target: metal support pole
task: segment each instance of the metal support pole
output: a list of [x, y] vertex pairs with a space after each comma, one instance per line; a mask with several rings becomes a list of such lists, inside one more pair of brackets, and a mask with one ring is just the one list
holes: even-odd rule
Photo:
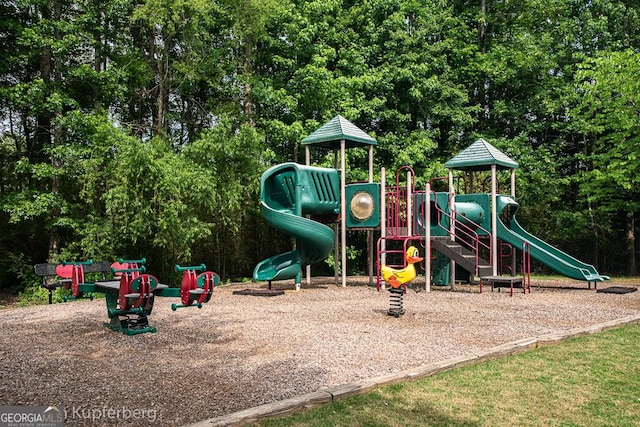
[[[514, 201], [516, 196], [515, 187], [515, 170], [513, 167], [511, 170], [511, 189], [510, 187], [512, 199], [513, 197]], [[514, 246], [512, 253], [512, 275], [516, 276], [517, 258], [516, 253], [516, 249]], [[524, 252], [523, 255], [524, 257]]]
[[[386, 214], [386, 174], [384, 166], [381, 170], [381, 176], [380, 213], [380, 227], [381, 231], [380, 250], [380, 264], [383, 265], [386, 263], [386, 243], [385, 239], [386, 235], [386, 227], [387, 223]], [[382, 284], [382, 288], [384, 291], [384, 281]]]
[[[339, 268], [339, 224], [337, 221], [334, 225], [334, 284], [338, 286]], [[337, 169], [339, 164], [338, 159], [338, 152], [334, 150], [334, 169]]]
[[492, 275], [497, 276], [498, 258], [497, 235], [497, 210], [496, 201], [497, 199], [496, 166], [494, 163], [491, 167], [491, 172], [492, 176], [491, 183], [491, 211], [492, 219], [491, 217], [492, 231]]
[[[373, 286], [373, 277], [375, 266], [375, 254], [374, 231], [370, 228], [367, 232], [367, 249], [368, 253], [369, 275], [369, 286]], [[373, 183], [373, 145], [369, 145], [369, 183]]]
[[346, 144], [344, 139], [340, 140], [341, 160], [341, 236], [342, 254], [341, 258], [342, 272], [342, 286], [346, 288], [346, 272], [347, 268], [346, 255], [346, 187]]
[[367, 244], [368, 260], [369, 272], [368, 270], [369, 278], [369, 286], [373, 286], [373, 276], [375, 268], [375, 245], [373, 235], [373, 230], [367, 230]]
[[373, 182], [373, 145], [370, 145], [369, 148], [369, 182]]
[[406, 191], [407, 197], [406, 207], [407, 211], [406, 213], [407, 225], [407, 236], [412, 236], [412, 175], [409, 170], [407, 173], [407, 193]]
[[430, 293], [431, 287], [431, 206], [430, 202], [431, 186], [429, 181], [426, 186], [425, 194], [425, 262], [425, 291]]
[[[450, 218], [451, 216], [450, 225], [450, 239], [455, 242], [455, 191], [453, 177], [453, 170], [449, 168], [449, 192], [448, 196], [449, 208]], [[455, 289], [455, 276], [456, 264], [454, 260], [450, 258], [450, 289], [453, 290]]]
[[[306, 282], [307, 286], [310, 286], [311, 282], [311, 265], [307, 265], [305, 270], [306, 278]], [[310, 167], [310, 149], [309, 145], [305, 145], [305, 164]], [[299, 286], [297, 284], [296, 286], [296, 290], [299, 290]], [[308, 218], [311, 216], [307, 215], [306, 217]]]

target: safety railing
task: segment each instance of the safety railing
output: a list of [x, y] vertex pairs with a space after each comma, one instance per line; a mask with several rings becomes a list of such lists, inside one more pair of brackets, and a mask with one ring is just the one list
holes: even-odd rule
[[526, 293], [527, 288], [530, 294], [531, 290], [531, 254], [529, 242], [524, 241], [522, 247], [522, 259], [523, 281], [523, 289]]
[[[450, 212], [443, 211], [438, 204], [434, 202], [434, 206], [440, 218], [444, 217], [449, 219], [450, 223], [453, 221], [454, 226], [452, 230], [443, 226], [441, 221], [436, 222], [439, 229], [445, 230], [449, 237], [453, 237], [455, 241], [473, 252], [475, 259], [475, 275], [477, 276], [479, 272], [480, 251], [485, 249], [488, 253], [488, 259], [491, 260], [494, 248], [492, 246], [491, 232], [473, 221], [467, 218], [464, 221], [456, 219], [457, 213], [453, 208]], [[488, 243], [485, 243], [476, 230], [481, 230], [488, 238]], [[426, 197], [425, 200], [430, 203], [430, 197]], [[472, 226], [465, 224], [465, 222], [472, 224]], [[431, 192], [434, 194], [435, 201], [435, 192]]]

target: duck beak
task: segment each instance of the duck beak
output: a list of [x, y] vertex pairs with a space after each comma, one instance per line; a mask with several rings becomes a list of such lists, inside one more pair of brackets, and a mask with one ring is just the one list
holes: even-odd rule
[[408, 257], [407, 260], [410, 263], [417, 263], [422, 262], [424, 258], [422, 257]]

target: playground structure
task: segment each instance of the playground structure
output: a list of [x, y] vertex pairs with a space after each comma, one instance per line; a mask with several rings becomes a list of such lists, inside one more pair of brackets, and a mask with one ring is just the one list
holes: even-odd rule
[[[214, 288], [219, 282], [219, 277], [215, 272], [207, 271], [205, 265], [183, 267], [176, 264], [175, 272], [183, 272], [180, 288], [172, 288], [159, 282], [156, 277], [146, 272], [145, 264], [147, 260], [143, 258], [138, 260], [120, 260], [111, 264], [109, 268], [115, 279], [104, 279], [104, 268], [98, 269], [92, 268], [94, 261], [64, 262], [55, 267], [55, 274], [60, 280], [56, 286], [63, 286], [71, 291], [72, 296], [64, 301], [86, 298], [93, 298], [93, 293], [104, 293], [109, 320], [104, 327], [129, 335], [133, 335], [150, 332], [155, 333], [157, 329], [149, 324], [148, 317], [152, 313], [155, 297], [179, 297], [182, 304], [172, 304], [172, 311], [185, 307], [200, 307], [210, 300]], [[35, 268], [36, 274], [44, 277], [50, 275], [52, 264], [37, 264]], [[85, 269], [92, 273], [103, 272], [103, 279], [92, 282], [85, 282]], [[101, 266], [109, 263], [99, 262]]]
[[[519, 207], [515, 193], [515, 170], [519, 165], [486, 141], [479, 139], [445, 164], [449, 172], [448, 177], [438, 178], [447, 184], [448, 190], [436, 192], [432, 189], [435, 180], [430, 181], [424, 190], [415, 188], [415, 174], [409, 166], [397, 171], [395, 184], [387, 186], [383, 167], [380, 183], [373, 183], [373, 148], [376, 144], [375, 140], [341, 116], [337, 116], [301, 141], [306, 151], [306, 165], [287, 163], [272, 167], [263, 174], [261, 181], [261, 207], [265, 221], [296, 239], [293, 251], [271, 257], [258, 264], [254, 271], [254, 280], [263, 281], [293, 279], [299, 289], [303, 268], [310, 281], [310, 265], [327, 257], [334, 247], [336, 285], [341, 265], [342, 286], [346, 286], [346, 230], [362, 230], [368, 232], [369, 269], [370, 285], [376, 269], [376, 286], [381, 289], [381, 265], [399, 269], [407, 267], [406, 252], [410, 246], [421, 247], [426, 254], [420, 266], [424, 271], [425, 288], [428, 292], [433, 284], [455, 286], [456, 281], [479, 282], [481, 292], [484, 283], [494, 288], [509, 287], [513, 296], [513, 287], [521, 287], [525, 293], [530, 290], [531, 258], [567, 277], [586, 282], [589, 287], [610, 278], [598, 273], [593, 266], [580, 261], [527, 232], [518, 222], [515, 215]], [[346, 163], [345, 149], [363, 147], [369, 149], [369, 182], [345, 184]], [[490, 174], [490, 192], [477, 192], [470, 178], [463, 194], [456, 194], [454, 171], [461, 171], [471, 178], [477, 173]], [[310, 166], [310, 146], [333, 149], [336, 153], [334, 169]], [[506, 194], [498, 194], [498, 172], [510, 172], [510, 191]], [[518, 268], [517, 252], [521, 253], [521, 262]], [[374, 232], [378, 233], [377, 245], [374, 241]]]

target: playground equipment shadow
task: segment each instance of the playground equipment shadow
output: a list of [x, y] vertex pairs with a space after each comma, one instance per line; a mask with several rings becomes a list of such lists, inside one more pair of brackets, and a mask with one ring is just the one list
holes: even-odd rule
[[[4, 339], [0, 351], [0, 401], [4, 405], [63, 405], [68, 414], [65, 425], [178, 426], [209, 419], [264, 404], [396, 373], [420, 366], [475, 354], [504, 344], [550, 334], [558, 334], [640, 314], [640, 291], [627, 294], [605, 294], [585, 289], [576, 282], [557, 279], [534, 281], [531, 294], [492, 291], [477, 292], [477, 287], [462, 285], [456, 293], [443, 288], [424, 293], [418, 278], [404, 299], [406, 314], [398, 319], [385, 315], [389, 302], [388, 293], [366, 285], [369, 278], [351, 278], [347, 289], [333, 285], [333, 278], [317, 278], [297, 292], [290, 282], [274, 282], [272, 287], [286, 290], [284, 295], [269, 297], [233, 295], [235, 289], [264, 288], [266, 284], [238, 284], [217, 288], [208, 306], [172, 311], [169, 302], [157, 301], [152, 320], [159, 332], [130, 337], [104, 328], [104, 301], [87, 301], [1, 310], [0, 321]], [[607, 285], [639, 287], [637, 283], [615, 282]]]

